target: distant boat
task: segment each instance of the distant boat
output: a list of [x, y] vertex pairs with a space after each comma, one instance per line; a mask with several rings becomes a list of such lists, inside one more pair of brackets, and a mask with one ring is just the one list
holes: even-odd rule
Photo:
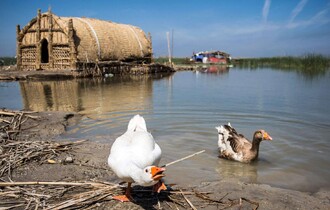
[[194, 53], [191, 59], [191, 61], [195, 62], [199, 62], [207, 64], [225, 64], [225, 65], [229, 63], [231, 59], [230, 54], [220, 51], [206, 51], [202, 52]]

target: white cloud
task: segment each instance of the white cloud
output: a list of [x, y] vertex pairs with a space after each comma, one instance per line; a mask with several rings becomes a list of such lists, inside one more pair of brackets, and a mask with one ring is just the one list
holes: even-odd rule
[[308, 1], [309, 0], [301, 0], [293, 10], [292, 10], [290, 18], [289, 23], [292, 23], [296, 17], [300, 14], [303, 9]]
[[[268, 16], [270, 10], [271, 0], [265, 0], [262, 15], [263, 21], [255, 19], [242, 19], [229, 22], [208, 22], [208, 24], [201, 24], [198, 29], [185, 27], [175, 30], [174, 39], [175, 50], [174, 51], [175, 56], [189, 56], [192, 51], [208, 50], [213, 49], [219, 49], [227, 51], [235, 56], [269, 56], [287, 54], [297, 54], [305, 52], [309, 52], [313, 50], [313, 46], [318, 46], [321, 39], [318, 35], [303, 44], [300, 44], [302, 39], [292, 39], [292, 37], [300, 36], [304, 38], [310, 35], [301, 32], [315, 26], [325, 28], [330, 22], [329, 16], [330, 10], [330, 2], [312, 17], [308, 19], [298, 21], [296, 18], [305, 8], [307, 0], [301, 0], [292, 11], [290, 18], [291, 22], [284, 21], [280, 22], [271, 21], [267, 22]], [[166, 46], [165, 29], [158, 35], [163, 37], [160, 45], [156, 47], [159, 55], [166, 55], [167, 50]], [[319, 52], [329, 54], [329, 52], [320, 48]]]
[[330, 22], [330, 19], [326, 17], [329, 11], [329, 5], [328, 8], [326, 8], [320, 11], [310, 19], [308, 20], [301, 21], [297, 22], [289, 22], [286, 27], [289, 28], [294, 28], [306, 26], [313, 25], [317, 25], [315, 24], [321, 25], [326, 24]]
[[265, 1], [262, 12], [263, 22], [266, 23], [268, 18], [269, 11], [271, 2], [271, 0], [265, 0]]

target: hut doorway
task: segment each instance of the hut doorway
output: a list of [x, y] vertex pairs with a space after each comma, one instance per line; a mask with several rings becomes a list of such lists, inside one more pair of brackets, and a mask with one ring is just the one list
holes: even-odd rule
[[49, 61], [49, 54], [48, 47], [48, 43], [47, 39], [43, 39], [41, 42], [41, 63], [48, 63]]

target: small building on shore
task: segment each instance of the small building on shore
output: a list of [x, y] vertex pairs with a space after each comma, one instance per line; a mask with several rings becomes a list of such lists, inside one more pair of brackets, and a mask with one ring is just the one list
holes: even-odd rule
[[191, 60], [191, 61], [198, 62], [213, 64], [228, 64], [231, 60], [230, 54], [220, 51], [203, 51], [205, 52], [193, 53]]
[[81, 17], [61, 17], [57, 16], [50, 11], [43, 13], [39, 9], [37, 14], [22, 30], [18, 24], [17, 28], [17, 66], [18, 70], [23, 71], [33, 70], [68, 71], [77, 70], [75, 71], [94, 70], [102, 71], [114, 66], [118, 69], [117, 63], [124, 63], [147, 64], [151, 63], [152, 55], [152, 48], [151, 37], [146, 35], [141, 29], [135, 26], [90, 18]]

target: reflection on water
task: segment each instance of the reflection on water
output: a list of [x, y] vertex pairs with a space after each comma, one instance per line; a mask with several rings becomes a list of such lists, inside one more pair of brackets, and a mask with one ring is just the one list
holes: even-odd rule
[[258, 174], [257, 170], [256, 163], [248, 164], [242, 164], [238, 162], [219, 159], [217, 165], [216, 170], [220, 177], [228, 177], [250, 183], [258, 183]]
[[[145, 117], [148, 129], [162, 148], [163, 156], [161, 163], [167, 163], [204, 149], [207, 151], [198, 156], [170, 166], [167, 172], [167, 180], [172, 183], [197, 184], [202, 181], [208, 181], [231, 178], [254, 183], [262, 183], [287, 188], [308, 191], [315, 191], [321, 188], [330, 189], [329, 153], [330, 119], [330, 79], [329, 74], [315, 80], [307, 80], [295, 72], [277, 71], [270, 69], [255, 70], [221, 69], [212, 67], [193, 72], [187, 71], [159, 77], [142, 76], [56, 81], [25, 81], [0, 85], [0, 105], [10, 108], [13, 104], [18, 105], [22, 99], [21, 108], [37, 111], [74, 111], [85, 114], [85, 118], [77, 125], [69, 127], [65, 136], [69, 138], [86, 139], [111, 143], [126, 130], [129, 119], [137, 113]], [[217, 134], [215, 126], [229, 122], [240, 132], [250, 139], [256, 129], [265, 129], [273, 138], [273, 142], [261, 142], [259, 160], [253, 164], [245, 164], [219, 159], [217, 152]], [[12, 93], [20, 92], [22, 97], [14, 98]]]
[[228, 73], [230, 68], [225, 65], [204, 65], [197, 69], [197, 72], [203, 73], [207, 73], [222, 74]]
[[80, 99], [78, 92], [78, 83], [72, 82], [66, 80], [64, 81], [40, 81], [42, 82], [34, 81], [21, 81], [20, 83], [21, 93], [23, 98], [24, 108], [25, 109], [37, 111], [74, 111], [76, 112], [81, 110], [81, 106]]
[[78, 112], [82, 114], [94, 114], [112, 112], [124, 112], [129, 110], [134, 111], [149, 109], [152, 109], [152, 87], [153, 81], [156, 81], [161, 78], [169, 78], [170, 75], [164, 75], [155, 75], [151, 76], [146, 75], [142, 76], [125, 76], [118, 78], [103, 78], [83, 79], [73, 80], [51, 81], [24, 81], [20, 82], [21, 93], [23, 98], [24, 108], [29, 110], [40, 111], [71, 111]]

